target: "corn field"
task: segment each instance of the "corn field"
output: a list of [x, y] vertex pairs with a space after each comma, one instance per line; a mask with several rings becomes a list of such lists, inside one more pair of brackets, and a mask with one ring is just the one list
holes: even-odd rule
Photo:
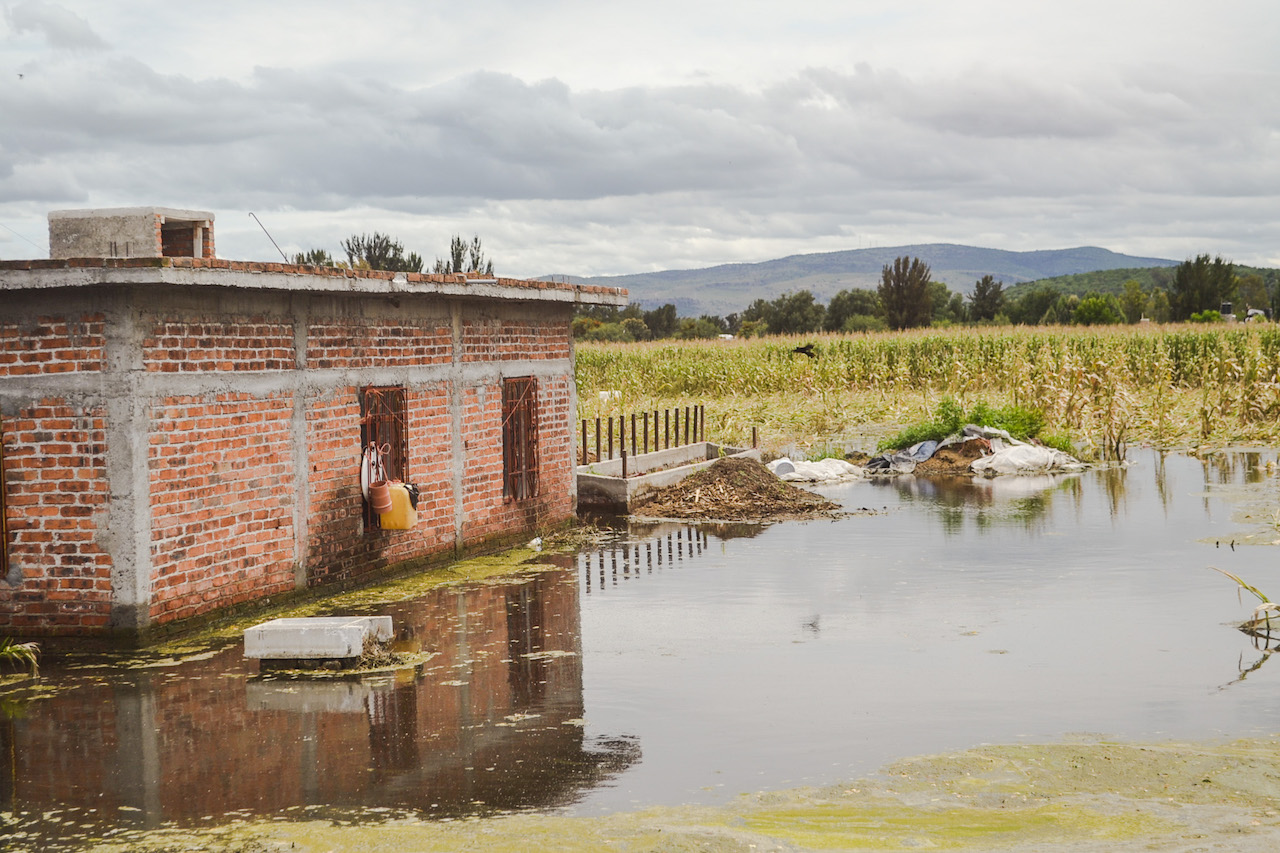
[[[755, 425], [766, 447], [866, 449], [879, 438], [927, 416], [942, 398], [951, 395], [967, 407], [979, 401], [1035, 407], [1046, 415], [1050, 431], [1069, 437], [1085, 456], [1121, 458], [1127, 443], [1146, 442], [1168, 447], [1280, 442], [1280, 328], [1270, 325], [1199, 328], [1171, 326], [930, 330], [894, 333], [628, 344], [577, 344], [576, 363], [580, 417], [592, 417], [673, 405], [706, 404], [708, 437], [732, 443], [747, 442]], [[813, 343], [814, 358], [793, 351], [800, 343]]]

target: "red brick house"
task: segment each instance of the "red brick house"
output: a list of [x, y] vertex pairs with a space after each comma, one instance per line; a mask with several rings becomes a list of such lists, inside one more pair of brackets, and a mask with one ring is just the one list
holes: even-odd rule
[[[23, 637], [75, 635], [142, 639], [182, 620], [293, 590], [371, 578], [435, 555], [449, 555], [566, 520], [576, 511], [571, 419], [576, 406], [569, 321], [577, 304], [626, 305], [623, 290], [506, 279], [346, 270], [216, 259], [211, 213], [157, 208], [51, 213], [51, 261], [0, 261], [0, 498], [4, 523], [0, 578], [0, 635]], [[405, 531], [383, 530], [361, 494], [360, 457], [371, 441], [384, 449], [389, 475], [420, 487], [417, 526]]]

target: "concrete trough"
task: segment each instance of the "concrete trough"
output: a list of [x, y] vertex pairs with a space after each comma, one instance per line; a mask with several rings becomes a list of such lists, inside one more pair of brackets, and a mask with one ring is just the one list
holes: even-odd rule
[[244, 657], [264, 661], [321, 661], [358, 659], [364, 652], [367, 638], [384, 644], [392, 639], [392, 621], [390, 616], [341, 616], [325, 617], [278, 618], [249, 628], [244, 633]]
[[662, 488], [679, 482], [689, 475], [706, 468], [722, 457], [759, 459], [759, 450], [724, 446], [710, 442], [698, 442], [693, 444], [627, 457], [627, 478], [622, 478], [622, 461], [618, 458], [577, 466], [578, 503], [581, 509], [627, 513], [637, 501]]

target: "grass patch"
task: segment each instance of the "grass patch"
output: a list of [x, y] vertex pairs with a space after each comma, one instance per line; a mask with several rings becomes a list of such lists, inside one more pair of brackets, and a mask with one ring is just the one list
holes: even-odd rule
[[[938, 405], [933, 416], [929, 421], [911, 426], [881, 442], [876, 450], [903, 449], [928, 440], [940, 441], [959, 432], [965, 425], [972, 424], [1006, 430], [1017, 440], [1028, 441], [1039, 436], [1045, 425], [1045, 417], [1039, 410], [1014, 404], [1002, 407], [994, 407], [985, 402], [978, 402], [966, 413], [960, 404], [952, 397], [946, 397]], [[1062, 437], [1056, 437], [1056, 441], [1063, 441]]]

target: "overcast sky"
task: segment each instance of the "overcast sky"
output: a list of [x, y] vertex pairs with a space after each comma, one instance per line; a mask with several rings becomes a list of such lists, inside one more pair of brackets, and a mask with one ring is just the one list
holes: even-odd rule
[[1003, 0], [649, 1], [622, 5], [591, 0], [366, 0], [360, 4], [322, 0], [224, 0], [203, 4], [120, 0], [0, 1], [0, 258], [46, 257], [49, 209], [156, 205], [214, 211], [219, 257], [258, 260], [279, 257], [248, 214], [254, 211], [288, 253], [320, 246], [334, 253], [351, 233], [381, 230], [432, 260], [455, 234], [480, 234], [501, 275], [614, 274], [764, 260], [789, 254], [939, 241], [1023, 251], [1093, 245], [1135, 254], [1180, 259], [1207, 251], [1241, 263], [1280, 266], [1280, 8], [1276, 0], [1076, 0], [1054, 3]]

